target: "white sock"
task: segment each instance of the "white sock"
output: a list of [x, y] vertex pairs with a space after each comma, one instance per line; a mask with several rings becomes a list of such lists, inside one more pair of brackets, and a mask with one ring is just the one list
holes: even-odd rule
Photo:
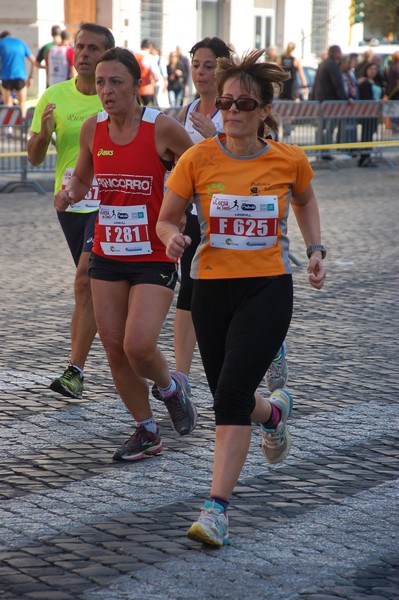
[[177, 388], [176, 383], [172, 377], [169, 384], [166, 388], [164, 388], [158, 387], [160, 393], [163, 398], [167, 397], [171, 395], [175, 392]]
[[143, 425], [147, 431], [152, 432], [150, 433], [156, 434], [157, 430], [157, 426], [155, 422], [153, 417], [141, 421], [137, 421], [137, 425]]

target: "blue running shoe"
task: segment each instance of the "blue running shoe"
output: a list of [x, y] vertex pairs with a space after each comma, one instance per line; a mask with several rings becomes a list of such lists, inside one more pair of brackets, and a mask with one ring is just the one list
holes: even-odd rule
[[276, 429], [266, 429], [264, 425], [260, 425], [263, 437], [262, 444], [262, 451], [267, 461], [271, 464], [276, 464], [281, 462], [288, 456], [291, 446], [291, 437], [286, 422], [292, 411], [293, 403], [292, 397], [287, 390], [279, 389], [274, 391], [270, 397], [270, 402], [276, 405], [281, 413], [281, 419]]
[[191, 525], [187, 533], [189, 539], [203, 543], [210, 546], [219, 547], [230, 544], [228, 533], [228, 516], [224, 511], [223, 507], [214, 501], [210, 500], [205, 502], [203, 508], [197, 521]]

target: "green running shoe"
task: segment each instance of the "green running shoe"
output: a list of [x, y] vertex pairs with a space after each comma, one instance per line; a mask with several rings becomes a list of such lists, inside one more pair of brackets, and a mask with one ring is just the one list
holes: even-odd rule
[[71, 365], [69, 365], [64, 372], [59, 378], [54, 379], [50, 385], [50, 389], [63, 395], [64, 396], [79, 399], [82, 397], [83, 388], [83, 384], [84, 378], [80, 373], [78, 369]]

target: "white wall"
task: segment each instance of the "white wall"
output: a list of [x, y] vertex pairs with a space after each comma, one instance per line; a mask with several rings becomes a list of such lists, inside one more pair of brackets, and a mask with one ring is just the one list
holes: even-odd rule
[[140, 0], [113, 0], [111, 3], [110, 0], [98, 0], [97, 10], [98, 14], [97, 21], [100, 24], [110, 27], [115, 37], [116, 45], [132, 49], [139, 49], [141, 38], [140, 29], [140, 20], [138, 16], [140, 13]]
[[176, 48], [176, 44], [181, 47], [184, 54], [188, 52], [197, 41], [197, 19], [196, 0], [164, 0], [163, 42], [161, 50], [164, 57], [168, 57], [169, 53]]
[[296, 45], [295, 56], [308, 62], [311, 54], [310, 46], [311, 42], [312, 12], [312, 2], [308, 0], [285, 0], [285, 17], [283, 27], [283, 45], [280, 51], [284, 51], [289, 42], [294, 42]]
[[229, 39], [224, 41], [232, 44], [239, 55], [240, 55], [254, 47], [254, 4], [253, 0], [230, 0], [231, 13], [230, 20], [230, 28]]
[[344, 48], [348, 46], [350, 38], [349, 9], [350, 2], [347, 0], [330, 0], [330, 14], [328, 36], [329, 45], [337, 44]]

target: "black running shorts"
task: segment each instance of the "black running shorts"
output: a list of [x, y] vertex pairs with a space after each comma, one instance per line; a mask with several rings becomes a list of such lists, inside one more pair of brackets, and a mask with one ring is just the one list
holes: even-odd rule
[[93, 244], [95, 222], [99, 211], [95, 211], [88, 213], [57, 212], [58, 218], [65, 237], [76, 266], [78, 264], [80, 256], [82, 252], [91, 252]]
[[139, 284], [150, 284], [159, 285], [174, 290], [177, 282], [177, 264], [165, 262], [126, 262], [102, 257], [92, 253], [89, 262], [89, 277], [93, 279], [98, 279], [108, 281], [117, 281], [126, 280], [133, 286]]

